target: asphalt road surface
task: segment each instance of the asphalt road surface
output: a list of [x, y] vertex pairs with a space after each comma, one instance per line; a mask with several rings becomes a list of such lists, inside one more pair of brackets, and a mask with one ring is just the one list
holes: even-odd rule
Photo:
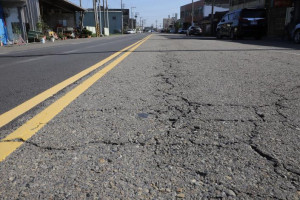
[[[236, 41], [197, 37], [188, 37], [181, 35], [154, 34], [113, 69], [100, 79], [49, 122], [41, 129], [0, 163], [0, 199], [7, 199], [252, 199], [300, 199], [300, 46], [284, 42], [245, 40]], [[54, 72], [59, 68], [74, 66], [73, 74], [99, 61], [101, 53], [96, 50], [87, 49], [78, 54], [47, 56], [34, 62], [36, 67], [27, 66], [26, 70], [19, 66], [20, 74], [27, 73], [27, 77], [45, 63], [49, 64], [47, 76], [38, 75], [42, 71], [34, 72], [34, 78], [28, 78], [28, 87], [37, 93], [50, 87], [50, 79], [56, 79], [54, 84], [70, 76], [70, 72], [59, 76], [67, 67], [58, 73]], [[0, 137], [4, 138], [42, 110], [73, 89], [72, 86], [42, 103], [39, 107], [17, 119], [0, 129]], [[7, 72], [16, 68], [17, 64], [1, 67], [1, 85], [5, 87], [7, 81], [11, 85], [23, 76], [17, 74], [13, 80], [2, 75], [3, 70]], [[1, 106], [6, 105], [4, 111], [20, 102], [3, 102], [2, 91], [7, 95], [7, 90], [1, 88]], [[120, 42], [125, 46], [131, 44], [145, 36], [125, 36], [131, 38], [126, 44], [120, 37]], [[26, 61], [27, 57], [16, 58], [2, 57], [0, 59], [13, 59], [15, 63]], [[24, 95], [13, 92], [17, 99], [23, 99]], [[105, 47], [111, 52], [122, 48]], [[45, 85], [41, 88], [38, 83], [45, 80]], [[84, 81], [77, 81], [74, 85], [80, 85]], [[68, 51], [62, 46], [60, 52]], [[50, 51], [45, 48], [43, 55]]]
[[0, 95], [0, 114], [9, 110], [49, 88], [76, 74], [99, 61], [141, 39], [145, 34], [140, 34], [138, 35], [126, 35], [121, 37], [117, 37], [86, 40], [84, 43], [79, 40], [73, 40], [73, 43], [45, 48], [25, 50], [18, 52], [12, 52], [4, 54], [0, 54]]

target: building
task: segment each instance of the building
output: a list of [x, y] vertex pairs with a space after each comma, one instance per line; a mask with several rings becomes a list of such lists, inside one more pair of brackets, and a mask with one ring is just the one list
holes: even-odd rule
[[164, 18], [163, 21], [163, 29], [167, 31], [167, 30], [171, 30], [174, 29], [175, 23], [176, 23], [178, 19], [177, 18], [177, 14], [175, 17], [171, 17], [169, 16], [168, 18]]
[[[101, 7], [101, 21], [100, 25], [102, 28], [105, 27], [109, 27], [109, 32], [112, 33], [121, 33], [122, 29], [122, 13], [123, 15], [123, 26], [124, 30], [128, 29], [128, 27], [131, 27], [131, 22], [129, 18], [129, 9], [108, 9], [108, 19], [109, 17], [108, 24], [106, 19], [107, 15], [106, 9], [104, 14], [103, 9], [103, 7]], [[95, 27], [94, 9], [86, 9], [88, 10], [84, 13], [83, 22], [83, 26], [86, 27], [86, 26]], [[80, 21], [79, 16], [80, 18], [79, 12], [76, 17], [77, 25], [79, 25]], [[99, 15], [100, 13], [98, 9]], [[135, 26], [136, 22], [134, 22]]]
[[76, 28], [76, 12], [82, 11], [86, 10], [68, 1], [64, 0], [39, 0], [40, 8], [40, 18], [42, 19], [46, 26], [47, 26], [51, 29], [56, 32], [58, 32], [58, 29], [66, 30], [68, 29], [72, 29]]
[[129, 24], [129, 9], [108, 9], [111, 11], [122, 11], [123, 13], [123, 30], [124, 30], [128, 29], [130, 25]]
[[[212, 8], [211, 1], [209, 0], [202, 0], [194, 2], [194, 6], [193, 23], [197, 25], [201, 25], [203, 20], [209, 16], [212, 12]], [[185, 5], [181, 6], [180, 11], [180, 18], [182, 25], [183, 29], [187, 29], [192, 23], [192, 3], [190, 3]], [[214, 14], [217, 12], [225, 12], [229, 10], [229, 0], [215, 0], [214, 9]]]
[[5, 45], [7, 41], [14, 41], [17, 40], [20, 36], [24, 38], [25, 38], [26, 31], [26, 27], [25, 22], [26, 24], [25, 13], [25, 9], [27, 1], [25, 0], [0, 0], [0, 4], [2, 12], [1, 11], [2, 16], [1, 17], [2, 25], [1, 32], [5, 32], [5, 34], [2, 34], [2, 37], [5, 37], [6, 41], [4, 43]]
[[0, 3], [0, 40], [1, 46], [4, 45], [6, 45], [7, 44], [8, 34], [4, 18], [3, 8], [2, 7]]
[[[192, 3], [190, 3], [185, 5], [184, 5], [180, 7], [180, 17], [182, 24], [183, 29], [187, 29], [192, 23]], [[194, 10], [193, 23], [198, 24], [203, 18], [203, 8], [205, 4], [205, 1], [203, 0], [199, 0], [201, 1], [194, 2]]]
[[268, 35], [271, 36], [283, 36], [285, 33], [286, 19], [287, 13], [290, 7], [293, 7], [295, 1], [291, 0], [246, 0], [242, 1], [238, 0], [231, 0], [230, 5], [230, 10], [232, 10], [244, 8], [265, 8], [267, 9], [268, 17], [267, 15], [268, 21]]
[[85, 11], [84, 9], [66, 0], [0, 0], [0, 5], [2, 11], [0, 15], [0, 19], [3, 23], [0, 23], [1, 30], [6, 29], [6, 36], [5, 40], [12, 43], [16, 40], [18, 40], [20, 36], [25, 40], [27, 39], [27, 35], [28, 31], [35, 31], [39, 29], [38, 24], [43, 24], [43, 28], [49, 28], [56, 32], [58, 27], [63, 28], [76, 27], [76, 17], [75, 13], [78, 11]]

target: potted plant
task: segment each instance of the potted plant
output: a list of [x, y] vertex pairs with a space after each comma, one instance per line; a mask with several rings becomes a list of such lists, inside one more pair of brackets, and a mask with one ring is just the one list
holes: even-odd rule
[[58, 33], [58, 38], [61, 38], [59, 39], [64, 40], [64, 35], [62, 33]]
[[1, 34], [0, 37], [0, 46], [3, 46], [3, 43], [2, 38], [3, 38]]
[[92, 31], [86, 30], [88, 29], [83, 29], [81, 33], [81, 35], [83, 38], [86, 37], [91, 38], [92, 34]]

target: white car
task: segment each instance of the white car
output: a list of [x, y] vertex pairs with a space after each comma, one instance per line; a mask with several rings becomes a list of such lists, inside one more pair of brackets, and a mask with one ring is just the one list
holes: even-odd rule
[[133, 29], [129, 29], [125, 32], [128, 34], [135, 34], [137, 32]]

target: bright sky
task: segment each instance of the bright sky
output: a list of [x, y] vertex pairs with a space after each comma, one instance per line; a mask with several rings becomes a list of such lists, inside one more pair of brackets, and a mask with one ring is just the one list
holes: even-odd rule
[[[142, 19], [146, 19], [146, 26], [150, 26], [153, 24], [155, 27], [155, 23], [156, 19], [158, 21], [157, 26], [158, 24], [158, 27], [162, 26], [163, 20], [163, 18], [167, 18], [169, 14], [172, 18], [172, 16], [175, 16], [175, 13], [178, 13], [178, 17], [180, 17], [180, 6], [187, 4], [192, 2], [192, 0], [123, 0], [123, 4], [125, 4], [125, 8], [130, 10], [131, 13], [131, 7], [137, 7], [133, 9], [134, 13], [138, 12], [139, 13], [138, 18], [142, 17]], [[121, 6], [121, 0], [108, 0], [108, 4], [109, 8], [120, 8]], [[85, 8], [92, 8], [92, 4], [93, 0], [82, 0], [82, 6]], [[68, 0], [74, 3], [79, 5], [79, 0]]]

